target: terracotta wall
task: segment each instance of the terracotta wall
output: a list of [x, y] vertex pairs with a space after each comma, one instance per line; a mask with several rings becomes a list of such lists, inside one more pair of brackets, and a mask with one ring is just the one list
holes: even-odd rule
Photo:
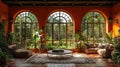
[[7, 20], [8, 16], [8, 7], [1, 2], [1, 0], [0, 1], [0, 23], [3, 19], [6, 20]]
[[1, 0], [0, 1], [0, 22], [3, 22], [3, 19], [5, 23], [6, 21], [5, 32], [7, 32], [8, 27], [7, 29], [8, 25], [7, 23], [8, 19], [8, 7], [4, 4], [1, 2]]
[[116, 5], [112, 8], [113, 12], [113, 36], [115, 37], [119, 35], [118, 30], [120, 30], [120, 3]]
[[[88, 12], [94, 10], [100, 11], [105, 17], [106, 19], [106, 23], [107, 21], [107, 17], [110, 15], [111, 11], [110, 13], [111, 10], [110, 9], [112, 8], [108, 7], [94, 7], [90, 6], [88, 7], [10, 7], [9, 10], [9, 16], [11, 16], [15, 18], [15, 17], [19, 12], [19, 11], [23, 10], [27, 10], [35, 14], [37, 17], [39, 21], [39, 25], [40, 27], [45, 26], [46, 22], [47, 19], [50, 14], [55, 11], [59, 10], [64, 11], [69, 14], [72, 18], [75, 26], [75, 30], [79, 30], [80, 28], [81, 21], [84, 15]], [[108, 28], [108, 31], [112, 29], [110, 28]]]

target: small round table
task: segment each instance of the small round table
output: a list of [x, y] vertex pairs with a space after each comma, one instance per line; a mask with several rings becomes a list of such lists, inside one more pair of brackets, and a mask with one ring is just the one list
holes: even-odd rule
[[68, 58], [73, 57], [73, 55], [72, 51], [68, 50], [64, 50], [59, 52], [60, 51], [56, 52], [52, 51], [54, 50], [49, 50], [47, 53], [47, 57], [52, 58]]

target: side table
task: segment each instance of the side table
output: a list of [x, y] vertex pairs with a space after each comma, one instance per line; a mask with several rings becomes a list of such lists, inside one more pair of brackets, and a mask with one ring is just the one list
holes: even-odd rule
[[72, 51], [68, 50], [64, 50], [63, 52], [53, 52], [53, 50], [49, 50], [47, 53], [47, 57], [52, 58], [58, 58], [62, 59], [63, 58], [68, 58], [73, 57], [73, 55]]

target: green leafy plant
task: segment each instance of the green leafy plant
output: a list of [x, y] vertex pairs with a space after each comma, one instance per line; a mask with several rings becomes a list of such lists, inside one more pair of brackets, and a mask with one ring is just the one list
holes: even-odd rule
[[[7, 46], [8, 46], [7, 42], [7, 38], [5, 32], [5, 28], [4, 30], [5, 26], [5, 22], [0, 22], [0, 63], [4, 63], [10, 58], [13, 56], [9, 53], [11, 52], [9, 51]], [[2, 64], [0, 64], [0, 65], [1, 65]]]
[[80, 36], [79, 30], [77, 33], [76, 31], [75, 37], [76, 47], [79, 48], [83, 48], [84, 47], [84, 43], [85, 37], [81, 35]]
[[120, 31], [119, 29], [118, 33], [119, 31], [119, 35], [116, 37], [115, 37], [113, 41], [114, 41], [113, 44], [114, 44], [114, 48], [111, 54], [112, 56], [112, 60], [117, 63], [120, 63]]
[[2, 61], [6, 61], [13, 56], [10, 55], [10, 54], [4, 51], [0, 50], [0, 60]]
[[110, 33], [104, 33], [104, 37], [107, 43], [112, 44], [113, 44], [113, 41], [112, 32], [108, 32]]
[[12, 32], [8, 33], [8, 36], [7, 43], [10, 45], [14, 44], [17, 39], [17, 37], [15, 37], [15, 32]]
[[[44, 48], [42, 47], [43, 43], [42, 39], [44, 38], [40, 37], [43, 35], [44, 30], [44, 26], [39, 30], [35, 31], [32, 36], [32, 40], [31, 41], [33, 42], [30, 42], [30, 45], [27, 45], [27, 48], [36, 48], [34, 49], [39, 48]], [[36, 46], [39, 44], [41, 46]]]

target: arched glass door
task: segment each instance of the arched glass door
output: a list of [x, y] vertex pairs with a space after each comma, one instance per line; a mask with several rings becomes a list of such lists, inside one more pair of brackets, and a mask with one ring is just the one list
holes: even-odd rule
[[83, 18], [82, 22], [81, 26], [82, 24], [81, 29], [82, 36], [84, 36], [85, 37], [87, 42], [94, 44], [99, 42], [102, 37], [103, 39], [103, 34], [106, 30], [105, 20], [103, 15], [98, 12], [88, 12]]
[[57, 45], [59, 46], [57, 47], [64, 46], [68, 47], [68, 46], [73, 44], [74, 43], [73, 40], [73, 25], [71, 17], [66, 13], [65, 12], [57, 11], [59, 12], [55, 12], [51, 14], [48, 18], [46, 28], [46, 38], [47, 36], [46, 40], [47, 38], [46, 42], [47, 46], [48, 44], [51, 45], [52, 43], [52, 46]]
[[16, 38], [15, 42], [20, 45], [19, 46], [19, 47], [26, 48], [29, 44], [30, 46], [30, 41], [31, 43], [33, 39], [33, 35], [38, 29], [38, 21], [35, 15], [29, 12], [21, 12], [20, 15], [19, 13], [15, 19], [14, 26], [15, 38]]

